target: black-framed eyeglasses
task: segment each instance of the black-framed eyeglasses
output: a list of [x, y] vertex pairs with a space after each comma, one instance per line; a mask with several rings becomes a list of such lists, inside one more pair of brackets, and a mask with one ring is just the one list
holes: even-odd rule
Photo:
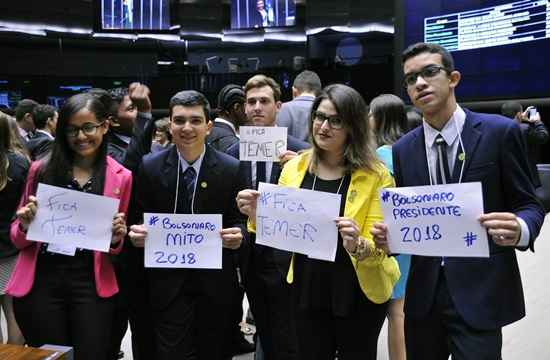
[[316, 122], [321, 125], [326, 121], [327, 121], [330, 128], [335, 129], [341, 129], [343, 126], [342, 120], [337, 116], [333, 115], [334, 116], [330, 116], [324, 113], [319, 111], [315, 111], [313, 114], [313, 121]]
[[82, 131], [85, 135], [92, 136], [96, 134], [97, 130], [97, 128], [101, 127], [104, 123], [105, 122], [102, 122], [98, 124], [89, 123], [85, 123], [82, 127], [68, 126], [65, 131], [65, 134], [69, 137], [73, 138], [78, 136], [79, 132]]
[[434, 64], [426, 66], [419, 71], [409, 73], [404, 76], [403, 84], [405, 88], [407, 88], [415, 85], [419, 76], [426, 80], [434, 77], [439, 74], [442, 70], [448, 73], [449, 71], [448, 69], [442, 66]]

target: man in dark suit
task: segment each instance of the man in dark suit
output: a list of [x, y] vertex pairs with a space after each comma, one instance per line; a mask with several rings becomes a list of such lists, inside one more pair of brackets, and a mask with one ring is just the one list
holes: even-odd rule
[[529, 108], [525, 113], [521, 104], [517, 101], [506, 101], [501, 108], [501, 114], [518, 122], [524, 139], [526, 144], [528, 161], [529, 159], [530, 170], [533, 177], [535, 188], [541, 187], [541, 183], [536, 164], [538, 163], [539, 158], [540, 146], [548, 142], [549, 136], [548, 132], [543, 122], [541, 120], [540, 115], [537, 111], [533, 116], [529, 116]]
[[58, 115], [57, 111], [53, 106], [47, 105], [37, 105], [33, 111], [33, 118], [36, 128], [34, 135], [31, 139], [27, 141], [26, 146], [33, 161], [41, 158], [49, 152], [54, 141], [55, 132]]
[[[544, 213], [535, 196], [520, 130], [518, 124], [502, 116], [470, 112], [457, 105], [454, 90], [460, 80], [460, 73], [455, 71], [451, 54], [439, 45], [420, 43], [411, 45], [403, 54], [404, 82], [412, 102], [423, 114], [423, 124], [401, 138], [393, 147], [393, 162], [397, 186], [417, 186], [443, 183], [482, 182], [484, 213], [479, 218], [480, 224], [487, 229], [490, 254], [490, 258], [469, 258], [412, 256], [405, 303], [405, 329], [407, 360], [446, 360], [450, 353], [454, 359], [501, 359], [502, 327], [522, 318], [525, 314], [523, 293], [515, 250], [531, 249], [542, 225]], [[384, 248], [387, 244], [387, 225], [375, 223], [372, 232], [378, 245]]]
[[[249, 253], [249, 258], [243, 259], [243, 274], [246, 288], [265, 360], [280, 359], [296, 359], [296, 340], [290, 288], [286, 281], [286, 276], [289, 266], [291, 254], [287, 252], [256, 244], [253, 244]], [[281, 106], [280, 98], [281, 94], [279, 85], [272, 79], [263, 75], [255, 75], [245, 84], [246, 102], [245, 109], [248, 120], [255, 126], [275, 126], [276, 115]], [[242, 172], [248, 184], [248, 188], [257, 188], [259, 182], [277, 183], [281, 172], [280, 162], [257, 162], [241, 161]], [[292, 153], [306, 148], [310, 145], [289, 135], [287, 139], [287, 147]], [[239, 159], [239, 142], [228, 149], [229, 154]], [[256, 238], [251, 234], [251, 242]]]
[[[132, 222], [139, 221], [145, 212], [195, 214], [223, 214], [223, 228], [220, 232], [224, 249], [222, 270], [170, 269], [146, 269], [154, 321], [156, 354], [154, 358], [160, 360], [177, 359], [222, 360], [230, 353], [230, 339], [226, 336], [232, 324], [230, 313], [234, 299], [234, 288], [237, 281], [236, 262], [236, 250], [240, 247], [245, 231], [244, 217], [239, 213], [234, 200], [239, 190], [243, 189], [239, 172], [239, 163], [233, 158], [215, 150], [204, 143], [212, 125], [208, 118], [209, 106], [207, 99], [197, 91], [181, 91], [171, 98], [169, 107], [172, 138], [174, 145], [170, 148], [144, 157], [137, 172], [132, 211]], [[147, 228], [143, 225], [132, 225], [129, 235], [134, 246], [143, 247], [147, 237]]]

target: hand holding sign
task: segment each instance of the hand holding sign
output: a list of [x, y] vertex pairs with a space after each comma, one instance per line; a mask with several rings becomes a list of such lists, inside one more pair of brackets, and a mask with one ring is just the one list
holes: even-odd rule
[[29, 196], [29, 202], [24, 206], [17, 210], [16, 215], [20, 222], [21, 228], [26, 232], [31, 222], [33, 221], [37, 211], [37, 199], [33, 196]]
[[112, 234], [111, 245], [115, 245], [119, 243], [126, 235], [127, 231], [125, 217], [124, 219], [125, 215], [124, 213], [118, 213], [113, 217]]
[[132, 225], [130, 228], [129, 236], [130, 240], [134, 246], [135, 247], [144, 247], [146, 236], [147, 238], [148, 231], [147, 233], [147, 228], [142, 224], [140, 225]]
[[232, 228], [228, 228], [222, 229], [220, 233], [223, 243], [223, 247], [230, 249], [237, 249], [240, 247], [243, 237], [241, 229], [237, 227]]
[[516, 215], [512, 213], [504, 213], [494, 212], [480, 216], [479, 220], [482, 226], [488, 229], [489, 234], [497, 245], [504, 246], [516, 246], [520, 239], [521, 233], [521, 226], [518, 221]]
[[239, 192], [236, 199], [237, 205], [241, 213], [248, 216], [251, 221], [255, 223], [256, 217], [257, 200], [260, 194], [257, 190], [247, 189]]

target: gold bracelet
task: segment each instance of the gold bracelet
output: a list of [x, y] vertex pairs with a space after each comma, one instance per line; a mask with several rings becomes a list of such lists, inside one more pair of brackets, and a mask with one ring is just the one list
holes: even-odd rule
[[361, 260], [366, 257], [365, 254], [368, 249], [367, 242], [363, 237], [359, 237], [357, 243], [356, 249], [352, 252], [347, 252], [357, 260]]

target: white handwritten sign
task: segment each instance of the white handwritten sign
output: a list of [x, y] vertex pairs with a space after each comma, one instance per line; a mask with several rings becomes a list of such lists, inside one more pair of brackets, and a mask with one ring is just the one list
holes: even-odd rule
[[268, 161], [279, 162], [279, 155], [283, 153], [287, 150], [287, 127], [265, 127], [243, 126], [239, 128], [240, 140], [240, 160], [249, 161]]
[[469, 183], [381, 189], [380, 195], [384, 216], [384, 221], [389, 227], [389, 248], [394, 253], [421, 255], [427, 256], [468, 257], [489, 257], [489, 250], [486, 232], [477, 219], [483, 212], [483, 200], [481, 182]]
[[152, 268], [189, 268], [222, 269], [222, 241], [220, 233], [222, 226], [222, 214], [168, 214], [144, 213], [144, 223], [149, 231], [145, 243], [145, 267]]
[[105, 252], [109, 251], [112, 235], [113, 216], [118, 212], [119, 200], [102, 196], [39, 183], [36, 194], [38, 209], [35, 217], [28, 228], [27, 239], [40, 242], [61, 244], [70, 247], [74, 247]]
[[256, 243], [283, 250], [304, 254], [311, 258], [334, 261], [336, 253], [338, 237], [337, 228], [334, 221], [339, 215], [341, 195], [317, 191], [285, 187], [260, 182], [258, 190], [260, 194], [257, 205], [256, 226]]

